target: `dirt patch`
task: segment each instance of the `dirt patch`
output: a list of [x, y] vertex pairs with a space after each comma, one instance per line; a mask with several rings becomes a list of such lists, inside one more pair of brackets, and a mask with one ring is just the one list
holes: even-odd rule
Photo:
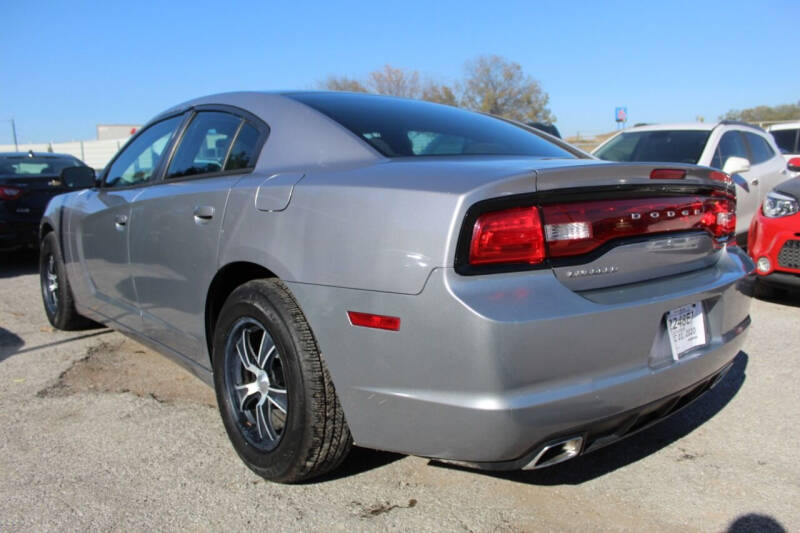
[[213, 390], [194, 376], [166, 358], [128, 339], [118, 341], [103, 341], [88, 348], [85, 356], [77, 361], [59, 376], [55, 382], [36, 394], [40, 397], [53, 397], [69, 395], [79, 392], [114, 393], [130, 393], [143, 397], [150, 397], [160, 402], [187, 401], [217, 407]]

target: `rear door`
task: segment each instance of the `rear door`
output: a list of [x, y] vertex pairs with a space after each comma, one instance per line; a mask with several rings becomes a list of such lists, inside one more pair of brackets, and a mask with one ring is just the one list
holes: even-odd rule
[[222, 221], [229, 192], [232, 186], [242, 175], [250, 172], [255, 162], [256, 149], [266, 136], [266, 129], [234, 111], [217, 108], [203, 108], [195, 113], [182, 135], [162, 181], [142, 192], [132, 205], [131, 250], [132, 276], [142, 313], [145, 335], [208, 368], [205, 338], [205, 307], [206, 293], [217, 270], [217, 255]]
[[760, 182], [760, 196], [758, 204], [760, 204], [766, 194], [774, 187], [789, 177], [785, 160], [775, 151], [770, 143], [762, 136], [754, 132], [745, 131], [744, 133], [750, 152], [751, 170], [757, 175]]
[[71, 214], [71, 226], [75, 234], [75, 248], [85, 276], [83, 285], [88, 294], [79, 300], [87, 302], [95, 311], [124, 326], [139, 331], [141, 327], [141, 319], [136, 304], [135, 288], [132, 283], [129, 265], [129, 231], [131, 219], [131, 205], [146, 189], [158, 173], [163, 157], [168, 151], [173, 136], [182, 121], [183, 116], [174, 116], [149, 126], [138, 135], [118, 154], [105, 173], [101, 187], [81, 193], [72, 207], [78, 212]]

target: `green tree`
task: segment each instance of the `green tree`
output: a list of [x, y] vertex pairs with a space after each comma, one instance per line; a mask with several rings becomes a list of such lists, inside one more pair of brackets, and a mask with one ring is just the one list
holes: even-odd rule
[[460, 105], [467, 108], [520, 121], [534, 121], [553, 123], [556, 119], [547, 106], [550, 97], [542, 89], [538, 81], [525, 74], [519, 64], [497, 55], [483, 55], [465, 63], [465, 77]]
[[787, 104], [775, 106], [769, 106], [763, 105], [741, 110], [731, 110], [719, 118], [730, 120], [739, 120], [749, 122], [767, 122], [789, 120], [800, 120], [800, 101], [796, 104]]
[[333, 91], [337, 91], [360, 92], [365, 93], [369, 91], [367, 89], [362, 83], [355, 79], [344, 76], [335, 76], [331, 75], [319, 84], [320, 88]]

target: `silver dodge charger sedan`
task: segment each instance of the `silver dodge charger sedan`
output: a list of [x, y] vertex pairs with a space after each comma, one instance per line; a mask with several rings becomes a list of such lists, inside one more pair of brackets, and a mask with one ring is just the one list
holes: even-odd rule
[[372, 95], [317, 92], [245, 93], [208, 96], [169, 109], [140, 130], [87, 187], [52, 199], [41, 223], [41, 285], [46, 315], [57, 329], [83, 328], [91, 320], [111, 326], [177, 361], [215, 388], [221, 416], [233, 446], [246, 465], [268, 480], [298, 482], [335, 469], [354, 444], [493, 469], [536, 468], [555, 464], [627, 436], [671, 414], [714, 386], [731, 366], [749, 324], [749, 258], [733, 242], [735, 197], [729, 175], [696, 165], [605, 163], [527, 126], [443, 105]]

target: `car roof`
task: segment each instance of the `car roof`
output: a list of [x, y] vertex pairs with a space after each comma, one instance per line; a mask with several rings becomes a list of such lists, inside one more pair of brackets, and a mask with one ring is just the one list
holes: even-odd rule
[[60, 153], [42, 152], [35, 152], [31, 151], [29, 152], [0, 152], [0, 157], [34, 157], [38, 158], [67, 159], [77, 159], [74, 155]]
[[717, 122], [698, 122], [668, 123], [652, 124], [637, 126], [623, 130], [625, 132], [654, 131], [679, 131], [683, 130], [706, 131], [710, 131], [720, 126], [727, 126], [734, 125], [740, 127], [748, 128], [762, 133], [765, 131], [758, 126], [744, 122], [724, 120]]
[[626, 132], [637, 131], [653, 131], [676, 130], [692, 130], [709, 131], [715, 128], [718, 124], [714, 123], [686, 122], [684, 123], [664, 123], [643, 125], [625, 129]]
[[800, 120], [795, 122], [788, 122], [779, 124], [775, 124], [768, 126], [767, 131], [776, 131], [790, 129], [796, 129], [800, 128]]

